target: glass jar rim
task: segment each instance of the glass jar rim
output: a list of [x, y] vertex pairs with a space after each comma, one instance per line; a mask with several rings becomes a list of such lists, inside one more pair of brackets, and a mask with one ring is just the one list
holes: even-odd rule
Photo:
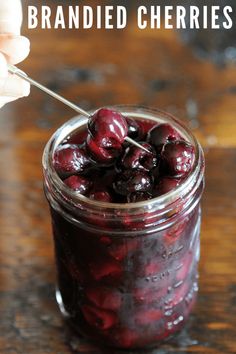
[[[71, 129], [74, 123], [79, 123], [77, 129], [83, 126], [87, 122], [87, 118], [80, 115], [78, 115], [64, 123], [61, 127], [56, 130], [47, 143], [44, 150], [42, 160], [44, 171], [47, 171], [57, 190], [64, 192], [75, 203], [77, 202], [86, 204], [91, 207], [109, 210], [122, 210], [131, 209], [133, 210], [147, 207], [151, 209], [154, 205], [158, 205], [158, 209], [163, 209], [168, 204], [173, 202], [186, 191], [189, 191], [190, 186], [192, 186], [202, 172], [200, 167], [203, 156], [202, 148], [197, 140], [190, 130], [181, 121], [170, 114], [158, 109], [143, 106], [129, 105], [118, 105], [106, 107], [109, 108], [119, 110], [124, 116], [150, 120], [155, 120], [158, 122], [157, 118], [162, 119], [166, 122], [174, 123], [175, 127], [178, 130], [182, 129], [184, 134], [193, 145], [195, 150], [195, 158], [192, 170], [186, 179], [175, 188], [168, 192], [160, 196], [148, 200], [132, 203], [110, 203], [93, 200], [81, 194], [77, 193], [65, 185], [55, 170], [53, 164], [53, 154], [56, 148], [71, 132], [75, 131], [75, 128]], [[97, 110], [93, 110], [88, 112], [92, 114]], [[145, 114], [151, 115], [146, 118]]]

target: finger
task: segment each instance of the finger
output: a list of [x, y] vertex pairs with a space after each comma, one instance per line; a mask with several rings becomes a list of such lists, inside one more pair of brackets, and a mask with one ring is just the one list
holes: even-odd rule
[[28, 96], [30, 92], [30, 84], [27, 82], [18, 77], [17, 77], [10, 74], [5, 78], [0, 78], [0, 96], [14, 97], [16, 98]]
[[5, 57], [1, 52], [0, 55], [0, 78], [3, 78], [8, 76], [7, 62]]
[[7, 61], [8, 61], [12, 64], [16, 64], [24, 60], [28, 55], [30, 51], [30, 42], [27, 37], [22, 36], [18, 36], [6, 34], [0, 34], [0, 52], [1, 52], [7, 57]]
[[22, 10], [21, 1], [19, 0], [1, 0], [0, 22], [0, 33], [9, 33], [19, 35], [20, 33], [20, 29], [22, 21]]

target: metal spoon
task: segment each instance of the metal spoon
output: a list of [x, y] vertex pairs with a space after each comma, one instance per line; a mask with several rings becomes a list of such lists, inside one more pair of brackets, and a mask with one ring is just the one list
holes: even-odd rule
[[[88, 117], [89, 119], [91, 115], [77, 105], [66, 99], [60, 95], [49, 89], [43, 85], [31, 78], [24, 72], [16, 67], [16, 66], [8, 64], [8, 72], [19, 77], [30, 83], [32, 85], [38, 88], [46, 93], [51, 96], [60, 101], [74, 110], [82, 115]], [[147, 152], [148, 153], [150, 153], [150, 151], [132, 139], [126, 136], [125, 140], [131, 144], [132, 144]]]

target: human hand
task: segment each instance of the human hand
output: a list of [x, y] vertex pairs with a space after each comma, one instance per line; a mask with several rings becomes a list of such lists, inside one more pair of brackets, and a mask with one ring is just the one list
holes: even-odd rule
[[0, 107], [7, 103], [15, 100], [21, 97], [28, 96], [30, 92], [30, 85], [23, 80], [13, 75], [8, 73], [7, 64], [17, 64], [22, 61], [28, 56], [30, 49], [30, 41], [25, 37], [20, 35], [20, 31], [22, 19], [22, 12], [20, 0], [9, 0], [0, 5]]

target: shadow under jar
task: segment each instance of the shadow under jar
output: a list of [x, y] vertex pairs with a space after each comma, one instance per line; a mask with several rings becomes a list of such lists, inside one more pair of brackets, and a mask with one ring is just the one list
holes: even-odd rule
[[138, 107], [116, 107], [125, 116], [137, 119], [145, 126], [151, 122], [155, 123], [169, 122], [195, 149], [195, 159], [193, 169], [187, 179], [172, 191], [153, 199], [143, 202], [124, 204], [107, 203], [91, 200], [72, 191], [60, 180], [53, 167], [53, 155], [57, 146], [69, 136], [80, 131], [84, 134], [87, 120], [80, 116], [68, 121], [52, 136], [45, 149], [43, 159], [45, 182], [45, 191], [51, 210], [58, 278], [56, 296], [61, 311], [82, 335], [105, 345], [122, 348], [141, 348], [155, 345], [162, 342], [182, 328], [193, 307], [198, 289], [198, 276], [200, 217], [200, 201], [204, 185], [204, 161], [202, 149], [190, 131], [174, 118], [167, 114], [156, 110]]

